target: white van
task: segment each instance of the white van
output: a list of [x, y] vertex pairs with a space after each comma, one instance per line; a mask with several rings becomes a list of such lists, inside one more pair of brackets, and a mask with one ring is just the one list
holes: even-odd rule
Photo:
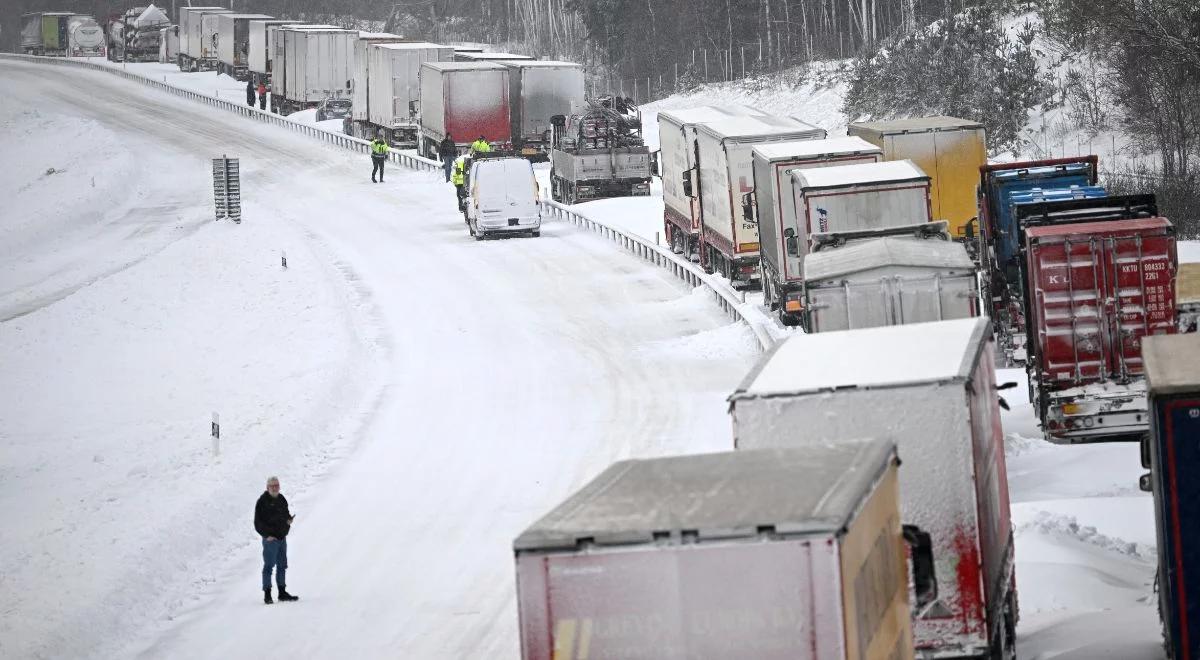
[[474, 160], [470, 168], [467, 192], [466, 218], [470, 233], [478, 240], [494, 235], [526, 233], [534, 237], [540, 236], [541, 212], [538, 202], [539, 192], [531, 163], [522, 157], [493, 157]]

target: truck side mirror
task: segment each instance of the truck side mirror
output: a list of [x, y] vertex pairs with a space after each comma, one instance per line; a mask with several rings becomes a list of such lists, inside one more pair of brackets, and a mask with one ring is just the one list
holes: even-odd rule
[[413, 100], [408, 103], [408, 107], [410, 116], [416, 116], [419, 112], [420, 100]]
[[684, 196], [691, 198], [694, 197], [693, 192], [692, 178], [693, 170], [685, 170], [682, 174], [682, 187]]
[[964, 237], [968, 240], [974, 240], [976, 235], [975, 227], [979, 217], [973, 217], [964, 225]]
[[1139, 490], [1146, 492], [1153, 492], [1153, 485], [1150, 472], [1139, 476]]
[[742, 195], [742, 206], [743, 216], [746, 221], [752, 222], [755, 220], [754, 215], [754, 192], [747, 192]]
[[935, 572], [931, 537], [929, 533], [923, 531], [915, 525], [902, 525], [903, 536], [911, 551], [912, 575], [916, 601], [913, 605], [913, 610], [921, 610], [938, 598], [938, 586]]
[[1141, 466], [1145, 469], [1152, 469], [1152, 462], [1150, 438], [1149, 434], [1144, 434], [1139, 442], [1140, 448], [1140, 454]]
[[650, 162], [651, 174], [661, 177], [660, 158], [661, 151], [655, 151], [650, 154]]
[[798, 251], [798, 244], [795, 230], [791, 228], [787, 228], [784, 232], [787, 253], [792, 256], [799, 256]]

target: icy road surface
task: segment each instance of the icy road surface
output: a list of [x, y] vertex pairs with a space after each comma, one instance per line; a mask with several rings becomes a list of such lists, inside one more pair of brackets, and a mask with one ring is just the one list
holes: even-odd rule
[[[0, 455], [0, 657], [304, 657], [500, 658], [518, 655], [511, 538], [615, 458], [729, 449], [731, 434], [723, 400], [756, 358], [751, 333], [665, 273], [568, 224], [549, 224], [540, 239], [470, 240], [441, 175], [389, 169], [386, 184], [370, 184], [368, 159], [98, 73], [0, 61], [0, 149], [4, 152], [0, 238]], [[251, 526], [252, 508], [268, 474], [278, 474], [298, 520], [289, 540], [289, 586], [302, 601], [265, 607], [259, 587], [261, 545]], [[241, 157], [246, 219], [241, 226], [212, 222], [211, 157]], [[221, 413], [219, 455], [208, 436], [211, 412]]]

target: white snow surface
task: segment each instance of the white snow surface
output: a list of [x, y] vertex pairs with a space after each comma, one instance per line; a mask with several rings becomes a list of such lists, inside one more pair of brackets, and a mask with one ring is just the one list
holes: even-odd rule
[[772, 354], [763, 358], [761, 371], [740, 390], [738, 396], [771, 395], [858, 386], [862, 387], [939, 381], [969, 376], [968, 369], [974, 356], [973, 340], [979, 335], [979, 327], [987, 320], [972, 318], [932, 323], [881, 327], [839, 332], [794, 335], [778, 346]]
[[[363, 159], [101, 75], [0, 62], [0, 147], [18, 156], [0, 160], [0, 392], [0, 512], [1, 657], [221, 657], [280, 653], [294, 656], [515, 657], [510, 537], [616, 458], [727, 449], [730, 434], [723, 399], [753, 362], [754, 337], [713, 310], [707, 292], [687, 292], [660, 272], [614, 253], [612, 244], [551, 224], [539, 240], [469, 244], [437, 175], [389, 172], [388, 185], [371, 186]], [[1020, 597], [1019, 658], [1043, 660], [1162, 658], [1153, 590], [1154, 524], [1150, 497], [1136, 488], [1141, 469], [1135, 444], [1056, 446], [1043, 441], [1027, 399], [1024, 371], [999, 371], [1012, 412], [1003, 412]], [[290, 552], [292, 589], [305, 598], [286, 617], [258, 603], [257, 542], [250, 531], [249, 509], [266, 473], [278, 473], [299, 517]], [[247, 220], [240, 228], [212, 222], [207, 159], [225, 150], [246, 152]], [[603, 200], [578, 206], [589, 216], [652, 240], [663, 224], [657, 178], [652, 197]], [[788, 87], [736, 99], [839, 130], [802, 110], [841, 107], [835, 86], [791, 95]], [[244, 85], [215, 74], [181, 74], [173, 65], [129, 64], [182, 87], [244, 95]], [[653, 105], [678, 108], [735, 100], [717, 86]], [[211, 410], [222, 412], [221, 455], [213, 458], [207, 424]], [[1180, 241], [1179, 261], [1200, 262], [1200, 241]], [[48, 141], [66, 135], [78, 147], [65, 154]], [[742, 311], [765, 317], [751, 293]], [[73, 155], [105, 151], [104, 161]], [[504, 347], [496, 329], [517, 337]], [[285, 248], [290, 268], [277, 266]]]
[[[752, 333], [663, 270], [636, 259], [602, 238], [561, 222], [545, 225], [541, 239], [471, 241], [441, 174], [388, 169], [387, 184], [370, 184], [367, 158], [97, 72], [4, 61], [0, 65], [3, 178], [0, 315], [0, 586], [0, 657], [513, 657], [518, 654], [511, 541], [522, 529], [616, 459], [730, 449], [724, 398], [757, 357]], [[251, 526], [253, 503], [269, 474], [278, 474], [298, 520], [289, 538], [289, 586], [302, 602], [268, 608], [260, 602], [260, 543]], [[244, 223], [212, 222], [211, 158], [224, 153], [242, 158]], [[208, 432], [213, 411], [221, 415], [219, 454]]]
[[867, 184], [896, 182], [924, 178], [929, 176], [911, 161], [907, 160], [866, 163], [819, 168], [805, 168], [792, 170], [792, 175], [800, 187], [825, 188]]

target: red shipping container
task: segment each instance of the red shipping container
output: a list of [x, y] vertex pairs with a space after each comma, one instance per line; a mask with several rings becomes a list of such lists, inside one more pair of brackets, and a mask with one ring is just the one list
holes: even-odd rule
[[1130, 439], [1145, 432], [1148, 423], [1141, 346], [1143, 337], [1176, 332], [1175, 279], [1177, 266], [1175, 230], [1166, 218], [1153, 217], [1030, 227], [1025, 232], [1025, 259], [1030, 352], [1027, 368], [1038, 389], [1034, 396], [1048, 438], [1073, 442]]

